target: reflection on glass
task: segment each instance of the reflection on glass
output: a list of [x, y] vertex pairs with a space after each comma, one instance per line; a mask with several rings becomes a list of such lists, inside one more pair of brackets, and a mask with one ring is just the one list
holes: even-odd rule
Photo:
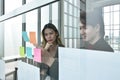
[[71, 27], [69, 27], [69, 38], [73, 38], [72, 37], [73, 32]]
[[110, 13], [104, 13], [104, 21], [105, 25], [110, 25]]
[[69, 16], [69, 26], [72, 26], [73, 22], [72, 23], [73, 19], [72, 21], [72, 16]]
[[78, 0], [72, 0], [74, 1], [74, 5], [77, 6]]
[[66, 12], [68, 12], [67, 9], [67, 5], [68, 5], [66, 1], [64, 1], [64, 12], [68, 13]]
[[[32, 10], [34, 11], [31, 11], [25, 14], [26, 16], [26, 30], [29, 35], [29, 32], [35, 32], [36, 34], [36, 40], [38, 40], [37, 37], [37, 21], [38, 23], [37, 19], [38, 21], [37, 10]], [[26, 43], [27, 48], [28, 47], [32, 47], [30, 48], [34, 47], [32, 43], [31, 45], [30, 41], [29, 43]], [[40, 34], [39, 33], [39, 35], [40, 35]]]
[[104, 7], [104, 12], [110, 12], [110, 8], [111, 7], [108, 6]]
[[34, 0], [26, 0], [26, 3], [32, 2]]
[[74, 27], [79, 27], [77, 26], [78, 22], [77, 24], [77, 18], [74, 18]]
[[113, 14], [114, 18], [114, 24], [120, 24], [120, 17], [117, 16], [120, 16], [120, 12], [114, 12], [114, 16]]
[[80, 38], [80, 36], [79, 32], [80, 34], [80, 29], [78, 27], [76, 34], [77, 34], [77, 38], [81, 39]]
[[68, 35], [67, 34], [67, 30], [68, 32], [67, 27], [64, 27], [64, 36], [66, 39]]
[[65, 39], [65, 47], [69, 47], [67, 45], [67, 39]]
[[74, 39], [74, 48], [77, 48], [77, 39]]
[[119, 37], [119, 30], [114, 30], [114, 37]]
[[106, 30], [105, 32], [105, 36], [110, 36], [110, 30]]
[[41, 10], [41, 32], [43, 28], [46, 23], [49, 23], [49, 6], [44, 6], [46, 7], [42, 7]]
[[11, 0], [5, 0], [5, 14], [11, 12], [13, 10], [14, 10], [19, 7], [22, 6], [22, 0], [12, 0], [12, 3]]
[[72, 1], [74, 0], [67, 0], [71, 3], [74, 3]]
[[[71, 39], [75, 38], [73, 39], [78, 39], [78, 34], [77, 34], [79, 27], [77, 24], [78, 24], [77, 20], [79, 19], [79, 13], [78, 13], [80, 9], [79, 7], [81, 6], [77, 3], [80, 3], [80, 0], [64, 0], [64, 33], [65, 35], [63, 36], [69, 40], [67, 45], [69, 45], [66, 47], [73, 47], [78, 48], [78, 46], [74, 46], [78, 44], [75, 42], [73, 42], [75, 41]], [[67, 32], [68, 31], [70, 32]]]
[[54, 3], [52, 5], [52, 22], [58, 29], [58, 2]]
[[5, 57], [19, 55], [19, 47], [22, 46], [22, 31], [21, 33], [22, 29], [22, 16], [19, 16], [8, 20], [4, 22], [4, 27], [5, 25], [4, 30], [4, 53]]
[[[109, 36], [110, 40], [110, 46], [112, 46], [115, 50], [119, 51], [120, 49], [120, 47], [116, 45], [120, 45], [119, 44], [115, 44], [116, 40], [120, 37], [120, 5], [118, 0], [115, 1], [111, 0], [101, 0], [103, 1], [99, 0], [85, 0], [86, 2], [85, 6], [86, 4], [86, 10], [84, 10], [88, 12], [93, 10], [97, 8], [101, 8], [99, 7], [103, 8], [102, 12], [104, 20], [104, 26], [105, 32], [105, 36]], [[92, 20], [94, 20], [93, 18]]]
[[73, 8], [71, 4], [69, 4], [69, 14], [72, 15], [74, 14], [72, 14], [73, 10], [72, 8]]
[[77, 17], [77, 8], [74, 8], [74, 16]]
[[74, 38], [77, 38], [77, 29], [75, 27], [74, 32]]
[[[108, 44], [104, 39], [104, 30], [105, 32], [104, 27], [103, 8], [101, 7], [96, 7], [98, 6], [92, 7], [90, 7], [90, 4], [86, 7], [88, 7], [87, 10], [88, 8], [90, 9], [85, 12], [81, 11], [80, 20], [80, 29], [81, 39], [82, 39], [84, 43], [83, 46], [84, 44], [83, 48], [86, 49], [94, 50], [105, 51], [114, 52], [114, 51], [110, 45], [108, 45]], [[95, 3], [90, 3], [94, 5]], [[99, 1], [98, 3], [96, 3], [97, 4], [100, 3]]]
[[119, 5], [114, 5], [113, 8], [114, 11], [119, 11], [120, 9], [120, 5], [118, 4]]
[[67, 23], [67, 19], [68, 19], [66, 14], [64, 14], [64, 25], [69, 25]]
[[[114, 50], [116, 50], [116, 51], [120, 50], [120, 47], [118, 47], [116, 46], [120, 44], [115, 44], [116, 40], [118, 40], [120, 36], [119, 30], [120, 32], [119, 28], [120, 30], [120, 17], [119, 19], [120, 15], [119, 16], [120, 12], [120, 5], [118, 4], [114, 4], [116, 5], [112, 5], [105, 7], [104, 8], [104, 14], [105, 28], [105, 35], [107, 35], [111, 38], [110, 39], [109, 41], [111, 46], [113, 46]], [[115, 46], [117, 47], [114, 47]]]
[[110, 23], [109, 25], [107, 25], [105, 26], [105, 30], [111, 29]]
[[118, 30], [120, 29], [120, 25], [114, 25], [113, 27], [114, 31], [115, 29]]
[[69, 47], [72, 48], [72, 39], [69, 39]]

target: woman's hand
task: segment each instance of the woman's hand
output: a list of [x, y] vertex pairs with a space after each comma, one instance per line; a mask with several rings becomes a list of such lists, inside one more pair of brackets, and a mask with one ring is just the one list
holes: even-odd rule
[[44, 49], [47, 50], [51, 47], [50, 46], [54, 45], [51, 43], [47, 43]]
[[42, 63], [44, 63], [48, 65], [50, 67], [53, 63], [55, 59], [53, 59], [55, 58], [51, 56], [49, 52], [42, 48], [41, 47], [42, 53], [41, 57], [42, 55]]
[[35, 46], [37, 48], [41, 47], [36, 43], [32, 45]]

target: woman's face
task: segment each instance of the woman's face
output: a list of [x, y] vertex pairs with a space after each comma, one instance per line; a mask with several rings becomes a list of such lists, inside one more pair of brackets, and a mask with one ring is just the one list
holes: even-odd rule
[[96, 30], [93, 26], [89, 25], [86, 26], [80, 22], [80, 33], [83, 40], [84, 41], [92, 42], [95, 38], [96, 36]]
[[44, 34], [45, 38], [48, 43], [54, 43], [56, 39], [57, 34], [56, 33], [53, 29], [47, 28], [46, 30], [45, 28]]

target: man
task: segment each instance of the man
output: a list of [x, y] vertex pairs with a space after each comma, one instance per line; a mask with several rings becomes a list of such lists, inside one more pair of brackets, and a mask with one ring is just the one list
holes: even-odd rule
[[81, 48], [94, 50], [107, 51], [114, 52], [112, 48], [110, 46], [104, 39], [104, 33], [105, 35], [104, 28], [104, 23], [102, 13], [102, 9], [98, 8], [96, 9], [95, 9], [91, 11], [86, 14], [86, 13], [81, 11], [80, 16], [80, 31], [81, 37], [84, 43], [84, 46]]

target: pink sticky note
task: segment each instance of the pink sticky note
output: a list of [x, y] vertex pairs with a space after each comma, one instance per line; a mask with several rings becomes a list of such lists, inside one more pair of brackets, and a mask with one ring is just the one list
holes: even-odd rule
[[39, 62], [41, 62], [41, 49], [35, 48], [34, 49], [34, 61]]

